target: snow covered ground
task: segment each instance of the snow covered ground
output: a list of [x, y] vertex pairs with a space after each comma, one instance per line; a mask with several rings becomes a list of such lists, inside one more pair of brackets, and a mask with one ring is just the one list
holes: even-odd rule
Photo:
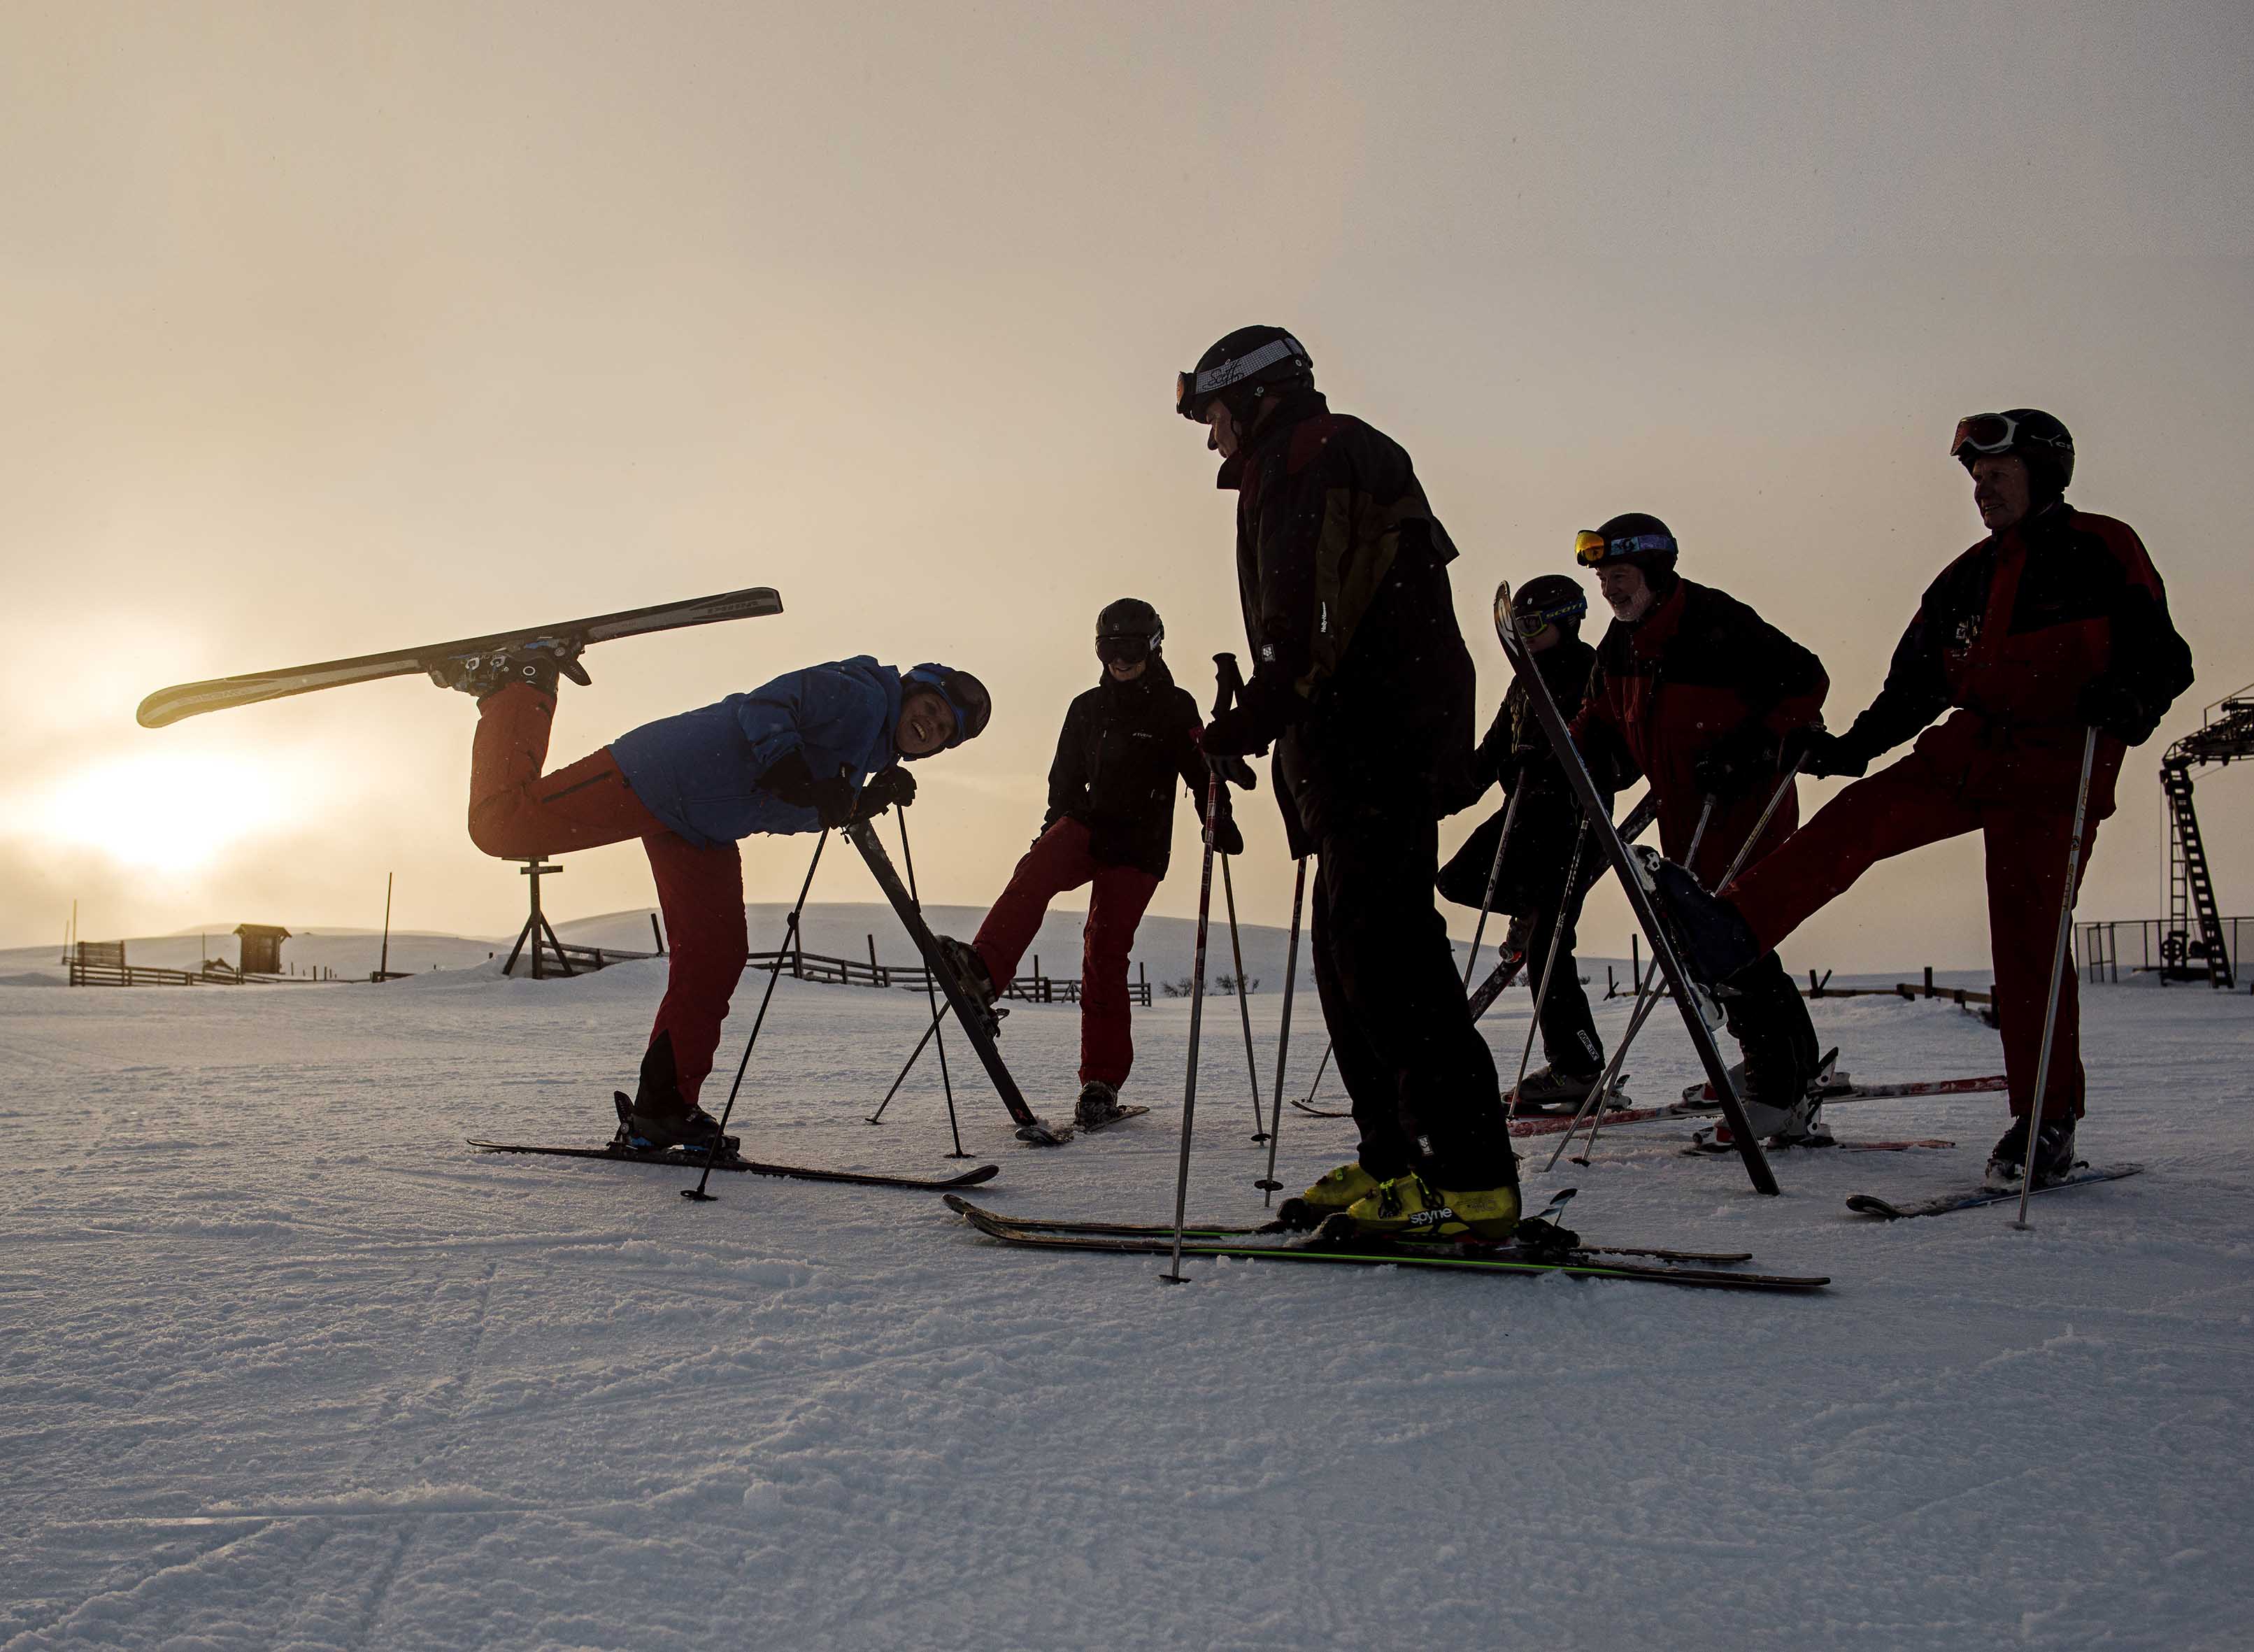
[[[2244, 1647], [2253, 1619], [2250, 1195], [2254, 1190], [2254, 1003], [2194, 989], [2089, 989], [2092, 1157], [2145, 1160], [2146, 1176], [2037, 1200], [2031, 1235], [1997, 1209], [1885, 1226], [1844, 1211], [1852, 1190], [1914, 1195], [1974, 1180], [2004, 1110], [1995, 1096], [1838, 1106], [1841, 1136], [1953, 1138], [1956, 1152], [1781, 1157], [1782, 1199], [1751, 1194], [1735, 1162], [1681, 1157], [1687, 1125], [1620, 1127], [1571, 1179], [1591, 1239], [1753, 1250], [1765, 1266], [1834, 1276], [1829, 1294], [1786, 1299], [1643, 1285], [1202, 1264], [1175, 1290], [1145, 1258], [1011, 1253], [970, 1232], [928, 1195], [729, 1177], [698, 1207], [662, 1169], [472, 1155], [465, 1136], [598, 1141], [662, 983], [657, 962], [539, 985], [463, 969], [377, 987], [95, 990], [0, 986], [0, 1064], [13, 1144], [0, 1208], [0, 1648], [363, 1648]], [[914, 1078], [880, 1130], [860, 1123], [925, 1018], [921, 996], [784, 984], [738, 1110], [747, 1152], [768, 1158], [917, 1172], [951, 1169], [936, 1074]], [[1006, 1211], [1155, 1219], [1169, 1212], [1187, 1004], [1167, 1000], [1137, 1018], [1146, 1119], [1053, 1152], [1021, 1147], [956, 1046], [964, 1143], [1003, 1171], [980, 1198]], [[1996, 1035], [1947, 1004], [1866, 998], [1816, 1004], [1818, 1028], [1865, 1079], [1998, 1071]], [[1213, 1219], [1258, 1213], [1243, 1052], [1230, 1005], [1208, 1015], [1191, 1208]], [[1066, 1105], [1077, 1037], [1072, 1009], [1019, 1007], [1004, 1043], [1040, 1105]], [[1351, 1153], [1351, 1126], [1285, 1110], [1280, 1173], [1295, 1186]], [[1681, 1030], [1663, 1015], [1629, 1062], [1639, 1097], [1659, 1100], [1694, 1076]], [[1486, 1028], [1515, 1068], [1528, 1000], [1512, 993]], [[1302, 1091], [1322, 1044], [1306, 998], [1291, 1066]], [[1273, 982], [1254, 1003], [1264, 1083], [1278, 1002]], [[740, 994], [723, 1060], [740, 1048], [757, 984]]]

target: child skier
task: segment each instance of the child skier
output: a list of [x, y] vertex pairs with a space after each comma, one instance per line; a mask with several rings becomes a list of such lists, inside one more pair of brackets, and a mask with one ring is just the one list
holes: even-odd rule
[[[944, 942], [993, 993], [1007, 986], [1055, 895], [1085, 885], [1092, 886], [1082, 948], [1081, 1085], [1074, 1120], [1082, 1128], [1097, 1128], [1121, 1116], [1118, 1091], [1130, 1072], [1133, 1054], [1127, 992], [1128, 958], [1138, 925], [1169, 864], [1177, 782], [1187, 784], [1202, 816], [1208, 770], [1199, 751], [1200, 719], [1196, 702], [1172, 680], [1161, 652], [1163, 624], [1151, 604], [1128, 597], [1108, 605], [1098, 616], [1095, 648], [1102, 669], [1097, 684], [1073, 700], [1064, 722], [1049, 777], [1049, 802], [1042, 829], [967, 948], [957, 942]], [[1228, 809], [1226, 788], [1214, 822], [1215, 849], [1225, 855], [1241, 852], [1243, 840]]]
[[718, 1141], [718, 1123], [697, 1105], [698, 1089], [710, 1069], [732, 990], [748, 956], [738, 839], [756, 833], [787, 835], [836, 827], [913, 801], [916, 783], [898, 764], [956, 746], [983, 732], [991, 714], [988, 692], [971, 674], [930, 663], [904, 672], [864, 655], [788, 673], [752, 691], [641, 726], [570, 766], [543, 774], [560, 675], [584, 682], [576, 646], [542, 639], [518, 651], [455, 661], [446, 684], [477, 696], [480, 717], [472, 749], [468, 825], [475, 846], [494, 858], [524, 859], [640, 838], [650, 860], [670, 942], [668, 975], [626, 1128], [638, 1144], [706, 1150]]

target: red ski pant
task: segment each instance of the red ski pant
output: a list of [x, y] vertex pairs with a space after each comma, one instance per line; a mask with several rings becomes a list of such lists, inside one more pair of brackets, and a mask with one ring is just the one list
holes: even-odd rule
[[1140, 920], [1160, 879], [1134, 866], [1100, 864], [1092, 858], [1088, 829], [1077, 821], [1064, 817], [1049, 828], [1020, 860], [1007, 886], [983, 922], [973, 944], [994, 982], [1007, 985], [1043, 920], [1049, 902], [1060, 892], [1092, 884], [1083, 946], [1080, 1082], [1123, 1085], [1130, 1071], [1133, 1056], [1127, 980], [1130, 949]]
[[542, 774], [552, 726], [554, 700], [527, 684], [504, 688], [483, 699], [472, 748], [469, 836], [480, 850], [500, 858], [527, 859], [640, 838], [651, 864], [669, 945], [668, 984], [650, 1037], [669, 1034], [681, 1095], [693, 1103], [711, 1066], [732, 991], [748, 956], [740, 857], [735, 844], [699, 849], [668, 829], [638, 800], [606, 747], [552, 774]]
[[[1843, 790], [1801, 830], [1724, 890], [1763, 945], [1773, 948], [1808, 917], [1844, 892], [1875, 862], [1976, 830], [1984, 836], [1992, 965], [2012, 1114], [2028, 1114], [2035, 1087], [2072, 825], [2072, 799], [2044, 798], [2015, 807], [1969, 796], [1964, 777], [1920, 752]], [[2055, 1047], [2042, 1111], [2047, 1117], [2083, 1112], [2083, 1073], [2079, 1059], [2076, 975], [2069, 965], [2061, 984]], [[2087, 822], [2081, 865], [2085, 871], [2097, 826]]]

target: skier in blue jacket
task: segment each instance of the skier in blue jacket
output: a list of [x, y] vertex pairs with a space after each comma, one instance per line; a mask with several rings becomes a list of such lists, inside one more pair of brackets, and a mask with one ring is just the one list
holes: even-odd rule
[[748, 955], [738, 839], [755, 834], [790, 835], [838, 826], [913, 801], [916, 782], [900, 764], [956, 746], [982, 732], [991, 713], [986, 689], [970, 674], [931, 662], [903, 671], [864, 655], [797, 670], [706, 707], [642, 725], [569, 766], [543, 774], [559, 676], [577, 676], [577, 648], [543, 641], [514, 653], [466, 661], [451, 685], [477, 696], [480, 715], [472, 750], [468, 831], [486, 854], [520, 860], [640, 838], [650, 860], [670, 941], [669, 971], [626, 1125], [630, 1137], [654, 1145], [708, 1146], [718, 1139], [718, 1123], [697, 1105], [698, 1088], [710, 1070], [732, 990]]

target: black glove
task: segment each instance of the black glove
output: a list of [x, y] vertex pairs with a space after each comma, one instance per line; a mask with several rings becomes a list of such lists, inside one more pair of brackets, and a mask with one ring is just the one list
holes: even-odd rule
[[1214, 717], [1206, 726], [1200, 738], [1200, 749], [1208, 757], [1263, 755], [1302, 708], [1298, 695], [1288, 688], [1274, 689], [1256, 674], [1252, 681], [1243, 686], [1233, 708]]
[[1839, 776], [1859, 778], [1867, 773], [1872, 755], [1848, 737], [1833, 735], [1817, 724], [1796, 727], [1782, 737], [1778, 757], [1780, 766], [1788, 767], [1797, 760], [1800, 773], [1816, 778]]
[[914, 802], [917, 789], [915, 776], [901, 766], [897, 765], [879, 771], [869, 780], [861, 790], [856, 817], [861, 819], [872, 818], [892, 807], [906, 808]]
[[1214, 850], [1219, 854], [1231, 856], [1241, 854], [1244, 849], [1244, 841], [1241, 830], [1235, 822], [1230, 811], [1219, 811], [1212, 822], [1212, 835]]
[[1256, 774], [1242, 756], [1208, 755], [1208, 767], [1220, 777], [1227, 786], [1247, 791], [1256, 790], [1257, 786]]
[[2077, 696], [2076, 711], [2081, 721], [2133, 747], [2149, 738], [2157, 728], [2159, 716], [2138, 696], [2115, 679], [2101, 676], [2087, 683]]
[[759, 786], [789, 804], [813, 809], [824, 828], [842, 827], [852, 820], [858, 800], [853, 786], [842, 777], [815, 778], [801, 752], [793, 752], [769, 766], [760, 777]]
[[1775, 776], [1780, 750], [1775, 737], [1765, 725], [1754, 724], [1743, 726], [1719, 739], [1694, 764], [1693, 780], [1699, 791], [1723, 800], [1740, 796]]

